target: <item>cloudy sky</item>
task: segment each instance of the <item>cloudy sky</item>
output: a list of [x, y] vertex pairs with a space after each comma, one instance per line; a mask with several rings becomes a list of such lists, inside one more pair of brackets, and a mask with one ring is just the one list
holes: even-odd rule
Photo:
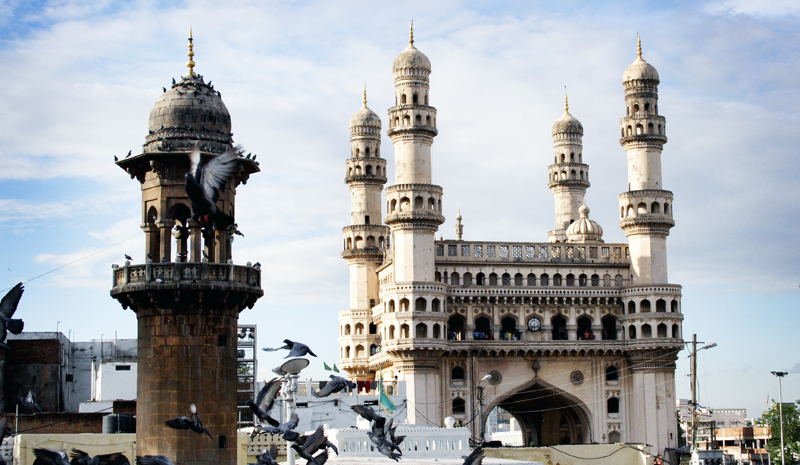
[[[745, 408], [756, 417], [779, 392], [771, 370], [785, 370], [784, 400], [800, 400], [800, 323], [798, 221], [800, 186], [798, 111], [800, 107], [800, 6], [792, 1], [643, 2], [611, 4], [575, 2], [406, 2], [385, 7], [373, 2], [225, 2], [129, 2], [0, 0], [0, 238], [0, 290], [27, 281], [20, 310], [30, 331], [70, 331], [79, 340], [136, 337], [135, 316], [109, 297], [112, 263], [122, 263], [124, 252], [144, 261], [139, 184], [114, 165], [112, 157], [142, 150], [150, 107], [173, 78], [185, 72], [188, 26], [194, 30], [197, 71], [215, 83], [231, 113], [235, 141], [257, 155], [263, 171], [238, 190], [237, 220], [247, 237], [234, 242], [235, 262], [262, 262], [265, 295], [253, 309], [242, 313], [241, 322], [258, 324], [260, 345], [272, 345], [285, 337], [314, 342], [315, 351], [330, 364], [338, 360], [337, 313], [348, 305], [348, 269], [340, 256], [341, 228], [349, 223], [349, 193], [343, 181], [349, 149], [348, 118], [360, 107], [362, 89], [366, 82], [370, 107], [384, 118], [393, 101], [392, 59], [406, 47], [409, 21], [414, 19], [416, 46], [432, 60], [431, 104], [437, 107], [439, 135], [433, 146], [433, 181], [443, 187], [446, 222], [439, 233], [452, 239], [457, 207], [463, 214], [467, 240], [545, 241], [554, 224], [553, 200], [546, 183], [552, 153], [551, 124], [562, 114], [564, 86], [569, 90], [571, 113], [584, 123], [584, 161], [590, 165], [592, 185], [586, 198], [593, 218], [603, 226], [607, 243], [626, 240], [617, 223], [617, 195], [627, 189], [626, 156], [618, 141], [618, 119], [625, 114], [621, 74], [635, 58], [637, 32], [642, 35], [644, 58], [660, 71], [660, 112], [666, 117], [668, 141], [663, 154], [663, 183], [674, 192], [676, 225], [668, 239], [670, 282], [683, 285], [684, 335], [720, 345], [699, 357], [700, 403], [716, 408]], [[682, 352], [677, 377], [678, 397], [689, 397], [687, 352]], [[281, 361], [278, 354], [263, 354], [261, 376]], [[384, 134], [383, 148], [393, 178], [391, 142]], [[314, 363], [307, 373], [322, 378], [321, 363]]]

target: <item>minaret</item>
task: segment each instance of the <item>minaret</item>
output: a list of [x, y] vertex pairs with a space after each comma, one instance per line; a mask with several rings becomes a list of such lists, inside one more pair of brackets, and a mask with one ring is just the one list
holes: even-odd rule
[[666, 245], [666, 238], [674, 224], [672, 217], [672, 193], [662, 189], [661, 166], [661, 152], [667, 140], [665, 133], [665, 118], [658, 114], [658, 101], [657, 86], [660, 79], [655, 68], [642, 59], [641, 42], [639, 38], [637, 60], [627, 68], [623, 76], [623, 84], [625, 88], [626, 116], [620, 120], [621, 128], [621, 144], [626, 150], [628, 162], [628, 180], [629, 190], [619, 196], [621, 217], [620, 224], [629, 240], [631, 266], [631, 285], [668, 284]]
[[346, 259], [350, 270], [350, 308], [339, 313], [340, 329], [341, 365], [354, 378], [361, 380], [372, 380], [375, 376], [368, 371], [367, 359], [380, 343], [377, 328], [373, 325], [372, 309], [379, 301], [379, 286], [377, 269], [383, 262], [385, 249], [388, 243], [388, 228], [382, 224], [381, 192], [386, 181], [386, 160], [380, 157], [381, 120], [376, 114], [368, 108], [365, 87], [362, 107], [350, 119], [351, 156], [346, 162], [346, 182], [349, 186], [351, 202], [351, 225], [343, 228], [344, 246], [342, 257]]
[[556, 228], [548, 233], [549, 242], [565, 242], [567, 238], [566, 230], [572, 223], [580, 218], [579, 208], [584, 204], [586, 190], [590, 186], [588, 175], [588, 166], [582, 162], [582, 141], [583, 129], [582, 125], [574, 116], [569, 113], [568, 99], [565, 93], [565, 112], [554, 124], [552, 128], [554, 155], [554, 164], [549, 166], [549, 180], [548, 185], [554, 194], [556, 219]]
[[630, 390], [623, 393], [631, 430], [623, 433], [625, 441], [651, 444], [655, 453], [664, 453], [665, 449], [677, 447], [677, 429], [675, 421], [675, 363], [678, 353], [683, 347], [680, 328], [683, 318], [678, 305], [681, 294], [680, 286], [669, 284], [667, 270], [666, 238], [674, 224], [672, 217], [672, 192], [663, 190], [661, 172], [661, 151], [667, 140], [665, 133], [665, 118], [659, 115], [657, 88], [659, 77], [655, 68], [642, 59], [640, 38], [637, 59], [623, 73], [623, 84], [625, 89], [626, 117], [621, 119], [621, 143], [627, 154], [629, 190], [619, 195], [621, 220], [619, 225], [625, 232], [629, 242], [631, 280], [623, 292], [623, 306], [625, 313], [620, 319], [627, 347], [626, 351], [630, 372]]
[[462, 216], [460, 212], [460, 208], [459, 207], [456, 219], [456, 227], [455, 225], [456, 233], [456, 237], [458, 241], [462, 241], [463, 234], [464, 228], [462, 222]]
[[[438, 404], [441, 393], [440, 359], [445, 343], [447, 314], [444, 307], [446, 288], [444, 284], [435, 282], [434, 242], [436, 229], [445, 221], [442, 211], [442, 187], [432, 184], [431, 161], [431, 146], [436, 135], [436, 109], [429, 104], [429, 79], [431, 64], [428, 58], [414, 46], [412, 25], [408, 47], [396, 57], [393, 64], [396, 105], [389, 109], [390, 128], [387, 132], [392, 139], [395, 151], [395, 185], [388, 188], [386, 194], [388, 210], [385, 222], [392, 230], [392, 271], [394, 284], [382, 294], [382, 299], [397, 308], [397, 312], [386, 312], [380, 321], [383, 328], [397, 327], [399, 331], [395, 338], [388, 337], [383, 340], [383, 349], [398, 360], [393, 367], [394, 374], [406, 382], [408, 401], [416, 407], [407, 411], [410, 423], [440, 425], [442, 420], [441, 410]], [[412, 346], [409, 339], [417, 339]]]
[[[142, 153], [120, 160], [116, 163], [142, 185], [142, 226], [147, 236], [137, 264], [114, 265], [111, 296], [136, 313], [138, 329], [137, 417], [136, 455], [165, 455], [175, 463], [234, 465], [237, 457], [237, 327], [239, 312], [252, 306], [263, 293], [260, 287], [260, 266], [238, 266], [233, 264], [226, 231], [205, 230], [191, 218], [190, 203], [184, 188], [184, 176], [190, 168], [188, 154], [197, 146], [204, 161], [217, 156], [233, 146], [230, 116], [219, 94], [194, 71], [192, 39], [190, 34], [188, 73], [159, 97], [150, 114], [149, 131]], [[230, 214], [234, 211], [236, 187], [259, 169], [253, 160], [242, 158], [237, 174], [219, 196], [217, 207]], [[189, 431], [169, 429], [163, 422], [180, 415], [189, 415], [189, 403], [195, 403], [201, 420], [215, 438], [201, 438]], [[177, 243], [174, 255], [171, 246], [173, 240]]]

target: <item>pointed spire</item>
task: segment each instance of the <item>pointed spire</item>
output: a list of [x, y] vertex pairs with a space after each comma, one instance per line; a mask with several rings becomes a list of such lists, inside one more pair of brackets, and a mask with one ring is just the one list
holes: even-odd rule
[[458, 214], [456, 218], [456, 223], [455, 227], [456, 231], [456, 236], [458, 241], [461, 241], [463, 236], [463, 232], [464, 228], [462, 222], [462, 217], [460, 211], [460, 206], [458, 209]]
[[190, 34], [188, 39], [189, 41], [188, 46], [189, 50], [187, 54], [190, 60], [186, 63], [189, 70], [186, 75], [186, 77], [193, 77], [195, 74], [193, 70], [195, 63], [193, 60], [194, 55], [193, 48], [193, 44], [192, 29], [190, 25]]
[[410, 26], [410, 27], [409, 43], [412, 47], [414, 43], [413, 32], [413, 21], [412, 19]]
[[366, 88], [366, 84], [364, 85], [363, 96], [363, 107], [366, 108], [367, 106], [367, 97]]
[[637, 34], [638, 44], [638, 59], [642, 60], [642, 54], [641, 39], [639, 34]]
[[566, 85], [565, 87], [565, 113], [568, 114], [569, 114], [568, 97], [568, 95], [566, 89]]

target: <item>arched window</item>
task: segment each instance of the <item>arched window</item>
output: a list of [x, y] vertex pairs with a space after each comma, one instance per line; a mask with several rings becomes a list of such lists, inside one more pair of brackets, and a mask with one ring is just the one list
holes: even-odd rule
[[632, 340], [635, 339], [636, 339], [636, 327], [632, 325], [628, 327], [629, 336], [628, 338]]
[[369, 334], [373, 335], [377, 334], [377, 325], [373, 324], [375, 323], [370, 323], [369, 326]]
[[454, 315], [449, 318], [447, 325], [447, 340], [465, 340], [464, 327], [465, 325], [463, 317], [458, 315]]
[[516, 273], [514, 279], [514, 285], [518, 287], [524, 286], [523, 285], [523, 277], [521, 273]]
[[608, 434], [608, 443], [611, 444], [616, 444], [621, 442], [621, 433], [617, 431], [613, 431]]
[[653, 134], [654, 132], [654, 126], [652, 123], [648, 123], [647, 132], [647, 134]]
[[389, 339], [395, 339], [395, 327], [394, 325], [390, 325], [389, 330]]
[[425, 312], [427, 309], [427, 302], [425, 298], [421, 297], [420, 297], [415, 300], [415, 311], [420, 312]]
[[351, 333], [351, 328], [350, 324], [346, 324], [344, 328], [344, 335], [350, 335]]
[[395, 312], [395, 301], [390, 299], [389, 304], [388, 312]]
[[594, 340], [595, 338], [592, 328], [592, 323], [591, 319], [587, 316], [581, 316], [577, 321], [577, 332], [576, 330], [578, 340]]
[[645, 112], [649, 112], [650, 108], [650, 104], [649, 103], [645, 103], [644, 110], [645, 108]]
[[673, 299], [671, 303], [671, 312], [674, 313], [678, 313], [678, 301]]
[[553, 277], [553, 286], [556, 287], [560, 287], [562, 284], [562, 278], [560, 274], [556, 273]]
[[629, 301], [628, 304], [628, 314], [632, 314], [636, 313], [636, 305], [634, 301]]
[[491, 273], [489, 277], [489, 285], [492, 286], [497, 286], [498, 284], [498, 278], [496, 273]]
[[454, 381], [464, 381], [465, 377], [465, 373], [463, 368], [457, 366], [452, 369], [451, 374], [451, 379]]
[[594, 273], [591, 277], [591, 286], [594, 287], [598, 287], [600, 284], [600, 279], [599, 275], [595, 274]]
[[424, 202], [422, 197], [421, 196], [417, 196], [415, 199], [415, 203], [414, 205], [415, 209], [423, 209], [423, 204]]
[[644, 338], [652, 338], [652, 330], [649, 324], [643, 324], [641, 328], [641, 337]]
[[440, 339], [441, 337], [441, 328], [439, 324], [434, 324], [432, 338], [435, 339]]
[[545, 273], [545, 274], [540, 275], [540, 279], [539, 277], [540, 282], [540, 286], [544, 287], [548, 287], [549, 285], [549, 275]]
[[574, 152], [570, 154], [570, 161], [573, 162], [575, 161], [575, 157]]
[[450, 274], [450, 284], [453, 285], [459, 285], [460, 283], [460, 277], [458, 273], [454, 272]]
[[475, 331], [472, 337], [476, 340], [489, 340], [492, 335], [491, 323], [489, 319], [484, 316], [480, 316], [475, 321]]
[[625, 207], [623, 206], [620, 207], [621, 211], [620, 214], [622, 219], [623, 218], [625, 217]]
[[365, 175], [372, 175], [372, 166], [370, 165], [366, 165]]
[[412, 103], [414, 104], [418, 104], [418, 94], [414, 93], [412, 97]]
[[561, 155], [561, 163], [565, 163], [566, 162], [565, 155], [563, 152]]
[[363, 238], [360, 236], [356, 236], [355, 239], [355, 247], [356, 249], [360, 249], [363, 248]]
[[665, 202], [664, 205], [664, 214], [669, 214], [669, 204]]
[[507, 287], [511, 285], [511, 279], [510, 274], [506, 273], [505, 272], [502, 276], [502, 285]]
[[632, 135], [632, 128], [629, 124], [629, 126], [627, 126], [627, 135], [630, 136]]
[[415, 121], [416, 125], [420, 125], [422, 124], [422, 120], [421, 115], [417, 114], [415, 117]]
[[571, 273], [566, 276], [566, 286], [569, 287], [574, 287], [575, 283], [575, 279], [573, 273], [572, 275]]
[[610, 275], [606, 273], [603, 277], [603, 286], [606, 287], [610, 287], [611, 285], [611, 277]]
[[667, 325], [663, 323], [662, 323], [657, 326], [657, 337], [660, 338], [666, 338], [668, 337], [667, 330]]
[[346, 249], [350, 250], [351, 248], [352, 250], [352, 238], [348, 237], [346, 241]]
[[643, 299], [640, 304], [641, 312], [643, 313], [647, 313], [651, 311], [651, 305], [649, 300], [647, 299]]
[[519, 340], [519, 337], [517, 333], [517, 324], [516, 319], [510, 316], [506, 316], [501, 321], [501, 329], [500, 340]]
[[472, 274], [468, 272], [464, 274], [463, 280], [463, 284], [466, 286], [470, 286], [473, 284], [472, 281]]
[[636, 127], [636, 134], [638, 135], [642, 135], [644, 132], [644, 126], [641, 124], [637, 124]]
[[672, 337], [675, 338], [680, 338], [680, 332], [679, 325], [677, 324], [673, 324], [672, 327]]
[[361, 323], [357, 323], [355, 326], [355, 334], [360, 335], [362, 335], [364, 330], [364, 325]]
[[394, 125], [395, 127], [399, 126], [400, 122], [399, 124], [399, 117], [395, 117], [394, 121]]
[[607, 410], [609, 414], [617, 414], [620, 412], [619, 399], [615, 397], [611, 397], [607, 399]]
[[441, 272], [437, 271], [435, 273], [435, 282], [441, 282]]
[[419, 338], [426, 338], [428, 337], [427, 330], [427, 325], [424, 323], [420, 323], [416, 325], [415, 329], [416, 337]]
[[666, 312], [666, 301], [662, 299], [658, 299], [656, 303], [656, 312]]
[[355, 357], [358, 358], [363, 358], [365, 350], [363, 345], [357, 345], [355, 349]]
[[476, 284], [480, 286], [486, 285], [485, 284], [485, 277], [484, 273], [480, 272], [476, 275]]
[[368, 248], [375, 248], [376, 246], [376, 242], [374, 237], [372, 236], [368, 236], [366, 242], [367, 249]]
[[431, 126], [431, 118], [432, 117], [428, 116], [426, 118], [426, 124], [427, 126]]
[[427, 93], [424, 97], [424, 104], [427, 105], [428, 105], [428, 97]]
[[428, 209], [431, 210], [435, 210], [436, 208], [435, 204], [436, 206], [435, 199], [432, 197], [428, 199]]
[[651, 213], [655, 213], [656, 214], [660, 213], [660, 204], [657, 202], [653, 202], [651, 205]]
[[535, 275], [531, 273], [527, 275], [527, 285], [531, 287], [535, 286], [535, 283], [536, 279]]
[[570, 179], [573, 180], [577, 179], [577, 174], [576, 170], [571, 170], [570, 173]]
[[401, 94], [401, 104], [406, 104], [406, 96], [405, 94]]
[[452, 402], [452, 411], [453, 415], [464, 415], [466, 412], [466, 404], [464, 400], [460, 398], [455, 398]]
[[629, 217], [634, 216], [634, 210], [632, 205], [628, 205], [627, 210], [627, 216]]
[[400, 327], [400, 338], [408, 338], [410, 337], [409, 332], [409, 326], [406, 324], [402, 324]]
[[404, 115], [403, 120], [403, 124], [404, 126], [408, 126], [411, 124], [411, 120], [409, 115]]
[[563, 316], [559, 315], [554, 317], [551, 321], [552, 329], [552, 340], [568, 340], [568, 336], [566, 326], [566, 320]]
[[648, 213], [648, 208], [646, 204], [647, 203], [642, 202], [637, 205], [637, 214], [639, 215], [643, 215]]
[[624, 284], [623, 276], [621, 274], [617, 274], [616, 276], [615, 274], [615, 286], [618, 287], [622, 287]]
[[377, 352], [377, 346], [376, 344], [372, 344], [371, 346], [370, 344], [370, 356], [375, 355]]
[[345, 349], [345, 358], [350, 358], [350, 354], [351, 350], [350, 346], [346, 346]]
[[432, 309], [431, 307], [432, 312], [440, 312], [440, 300], [436, 298], [435, 297], [432, 301]]
[[390, 205], [390, 212], [394, 212], [396, 210], [397, 206], [397, 201], [396, 199], [392, 199]]
[[633, 107], [633, 113], [635, 114], [639, 112], [639, 108], [640, 108], [638, 104], [634, 104]]
[[408, 211], [411, 209], [411, 205], [410, 200], [408, 197], [402, 197], [400, 200], [400, 211]]
[[610, 315], [607, 315], [601, 320], [603, 328], [602, 333], [602, 340], [617, 340], [617, 322], [616, 318]]
[[409, 300], [405, 298], [404, 298], [400, 300], [400, 312], [408, 312], [409, 310]]
[[612, 365], [606, 368], [606, 382], [609, 382], [618, 381], [619, 377], [619, 373], [618, 368]]

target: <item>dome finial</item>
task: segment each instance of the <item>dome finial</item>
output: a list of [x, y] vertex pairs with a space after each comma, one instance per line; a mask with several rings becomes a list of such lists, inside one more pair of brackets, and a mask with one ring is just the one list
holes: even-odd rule
[[638, 46], [638, 59], [642, 60], [642, 54], [641, 39], [639, 34], [637, 32]]
[[367, 99], [366, 88], [366, 84], [365, 82], [363, 93], [363, 107], [366, 108], [367, 106]]
[[565, 85], [565, 113], [569, 114], [568, 97], [567, 91]]
[[187, 78], [195, 76], [193, 69], [196, 63], [193, 60], [194, 55], [193, 48], [193, 44], [192, 29], [190, 25], [190, 34], [188, 39], [189, 41], [188, 46], [189, 50], [187, 54], [190, 60], [186, 63], [189, 70], [186, 75]]
[[414, 43], [413, 32], [413, 20], [411, 20], [410, 27], [409, 43], [412, 47]]

